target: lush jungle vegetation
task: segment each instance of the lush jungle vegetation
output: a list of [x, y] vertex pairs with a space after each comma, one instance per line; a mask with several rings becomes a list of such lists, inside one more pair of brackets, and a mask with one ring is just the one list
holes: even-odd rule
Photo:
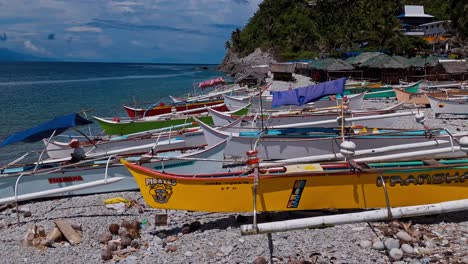
[[260, 5], [258, 10], [243, 29], [237, 29], [232, 32], [231, 39], [226, 42], [226, 47], [244, 56], [252, 52], [255, 48], [259, 47], [265, 50], [271, 50], [279, 59], [295, 59], [315, 57], [320, 54], [327, 54], [331, 56], [338, 56], [347, 51], [383, 51], [391, 54], [410, 55], [431, 48], [421, 38], [404, 36], [400, 31], [403, 23], [396, 17], [402, 13], [405, 4], [424, 5], [426, 14], [431, 14], [441, 20], [451, 19], [456, 32], [463, 36], [468, 36], [468, 19], [466, 15], [468, 11], [468, 5], [466, 1], [452, 0], [396, 0], [392, 1], [384, 0], [265, 0]]

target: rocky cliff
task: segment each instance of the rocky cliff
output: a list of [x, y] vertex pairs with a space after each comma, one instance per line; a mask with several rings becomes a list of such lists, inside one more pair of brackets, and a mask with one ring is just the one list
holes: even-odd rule
[[262, 51], [259, 47], [254, 52], [245, 57], [241, 58], [240, 59], [239, 55], [231, 50], [228, 50], [222, 62], [219, 66], [218, 69], [227, 73], [231, 75], [235, 75], [239, 73], [247, 72], [251, 66], [260, 65], [270, 65], [271, 63], [276, 61], [271, 53], [266, 51]]

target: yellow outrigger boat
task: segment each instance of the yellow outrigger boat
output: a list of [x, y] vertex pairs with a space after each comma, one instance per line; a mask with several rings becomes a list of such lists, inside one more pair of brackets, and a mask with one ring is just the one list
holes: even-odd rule
[[445, 159], [447, 160], [405, 161], [377, 163], [335, 162], [283, 166], [260, 170], [258, 177], [258, 185], [254, 188], [255, 175], [244, 171], [199, 175], [183, 175], [171, 174], [148, 169], [138, 165], [122, 161], [134, 177], [147, 204], [153, 208], [199, 211], [216, 212], [252, 212], [254, 195], [256, 199], [256, 211], [281, 211], [327, 209], [354, 209], [396, 207], [436, 203], [468, 198], [468, 159]]

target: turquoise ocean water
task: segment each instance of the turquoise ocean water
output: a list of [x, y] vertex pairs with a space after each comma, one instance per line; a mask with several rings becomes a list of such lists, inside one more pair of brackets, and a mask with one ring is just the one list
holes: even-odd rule
[[[168, 95], [179, 96], [194, 92], [193, 84], [223, 75], [223, 73], [214, 70], [215, 65], [167, 64], [95, 63], [41, 62], [13, 62], [0, 64], [0, 140], [11, 133], [31, 127], [60, 115], [87, 110], [87, 114], [104, 117], [127, 116], [121, 104], [147, 106], [157, 102], [170, 102]], [[0, 165], [7, 163], [31, 150], [39, 150], [43, 145], [39, 143], [18, 143], [0, 148]], [[99, 128], [96, 124], [89, 127], [79, 127], [81, 131], [86, 132], [99, 133]], [[207, 66], [209, 70], [201, 70], [201, 66]]]

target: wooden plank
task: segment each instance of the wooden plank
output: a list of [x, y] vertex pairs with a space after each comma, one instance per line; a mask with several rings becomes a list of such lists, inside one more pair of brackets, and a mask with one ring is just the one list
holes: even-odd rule
[[62, 219], [57, 219], [59, 220], [55, 220], [55, 223], [58, 228], [71, 245], [73, 245], [77, 244], [81, 242], [81, 237], [73, 228], [69, 223]]
[[424, 163], [428, 165], [439, 166], [445, 166], [437, 161], [438, 160], [432, 159], [426, 159], [428, 160], [423, 160]]

